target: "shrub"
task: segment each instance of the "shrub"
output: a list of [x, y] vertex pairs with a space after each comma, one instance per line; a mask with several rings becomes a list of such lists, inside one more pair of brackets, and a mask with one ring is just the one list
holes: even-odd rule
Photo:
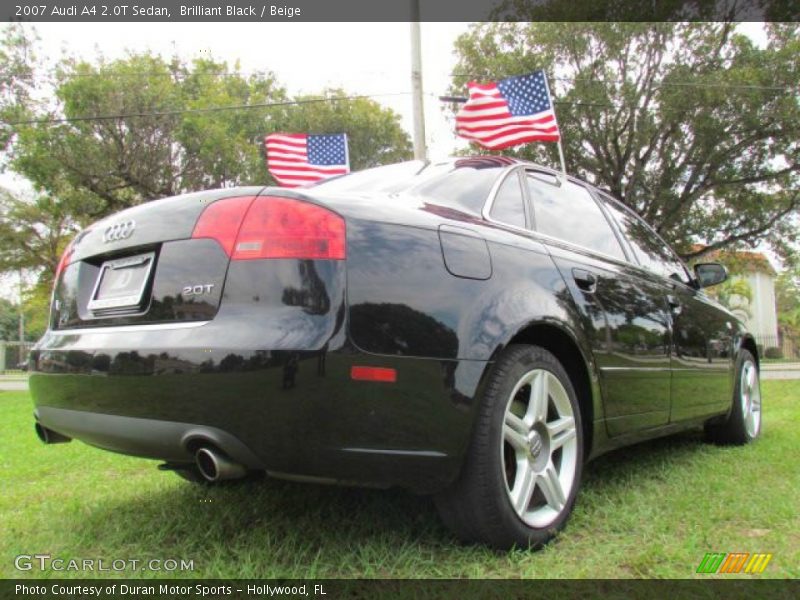
[[764, 357], [768, 359], [781, 359], [784, 357], [781, 349], [777, 347], [768, 347], [764, 352]]

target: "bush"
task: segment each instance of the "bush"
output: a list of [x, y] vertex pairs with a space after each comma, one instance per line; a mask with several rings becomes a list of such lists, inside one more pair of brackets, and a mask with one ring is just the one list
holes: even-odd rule
[[768, 359], [781, 359], [784, 357], [781, 349], [777, 347], [768, 347], [764, 352], [764, 357]]

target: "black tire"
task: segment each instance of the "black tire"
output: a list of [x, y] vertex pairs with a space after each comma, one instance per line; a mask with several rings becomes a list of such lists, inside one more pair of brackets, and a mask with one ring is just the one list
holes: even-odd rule
[[[459, 478], [447, 489], [436, 496], [436, 505], [445, 524], [464, 542], [487, 544], [498, 549], [523, 548], [539, 549], [553, 538], [565, 525], [573, 508], [581, 478], [583, 461], [583, 436], [580, 409], [574, 388], [566, 371], [554, 355], [541, 347], [530, 345], [513, 345], [504, 350], [491, 371], [480, 405], [472, 437]], [[524, 404], [525, 395], [547, 398], [542, 419], [529, 418], [534, 401]], [[532, 422], [526, 435], [517, 436], [520, 426]], [[534, 392], [542, 389], [545, 384], [550, 387], [550, 393]], [[573, 420], [573, 430], [567, 429], [570, 416]], [[570, 484], [566, 495], [562, 480]], [[558, 425], [566, 428], [557, 431]]]
[[756, 360], [749, 351], [742, 349], [737, 357], [735, 383], [730, 412], [725, 418], [713, 420], [706, 424], [705, 429], [707, 439], [714, 443], [724, 445], [742, 445], [750, 443], [759, 437], [761, 430], [761, 402], [759, 373]]

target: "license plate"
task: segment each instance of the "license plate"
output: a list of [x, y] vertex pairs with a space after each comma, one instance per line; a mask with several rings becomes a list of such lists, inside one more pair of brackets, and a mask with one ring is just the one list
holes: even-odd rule
[[147, 285], [154, 261], [155, 253], [151, 252], [146, 254], [106, 261], [101, 267], [92, 295], [88, 304], [88, 309], [94, 311], [112, 309], [121, 309], [139, 307], [142, 302], [142, 296]]

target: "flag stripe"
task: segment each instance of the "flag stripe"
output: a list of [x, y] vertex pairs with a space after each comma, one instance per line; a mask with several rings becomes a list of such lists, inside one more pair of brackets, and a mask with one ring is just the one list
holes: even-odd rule
[[271, 134], [264, 138], [269, 172], [280, 185], [286, 187], [296, 187], [311, 184], [333, 176], [349, 173], [346, 134], [319, 135], [299, 134]]
[[509, 78], [495, 83], [480, 84], [473, 82], [468, 83], [469, 99], [456, 116], [456, 132], [462, 137], [476, 142], [485, 147], [496, 150], [532, 141], [560, 141], [560, 133], [543, 70], [527, 75]]

